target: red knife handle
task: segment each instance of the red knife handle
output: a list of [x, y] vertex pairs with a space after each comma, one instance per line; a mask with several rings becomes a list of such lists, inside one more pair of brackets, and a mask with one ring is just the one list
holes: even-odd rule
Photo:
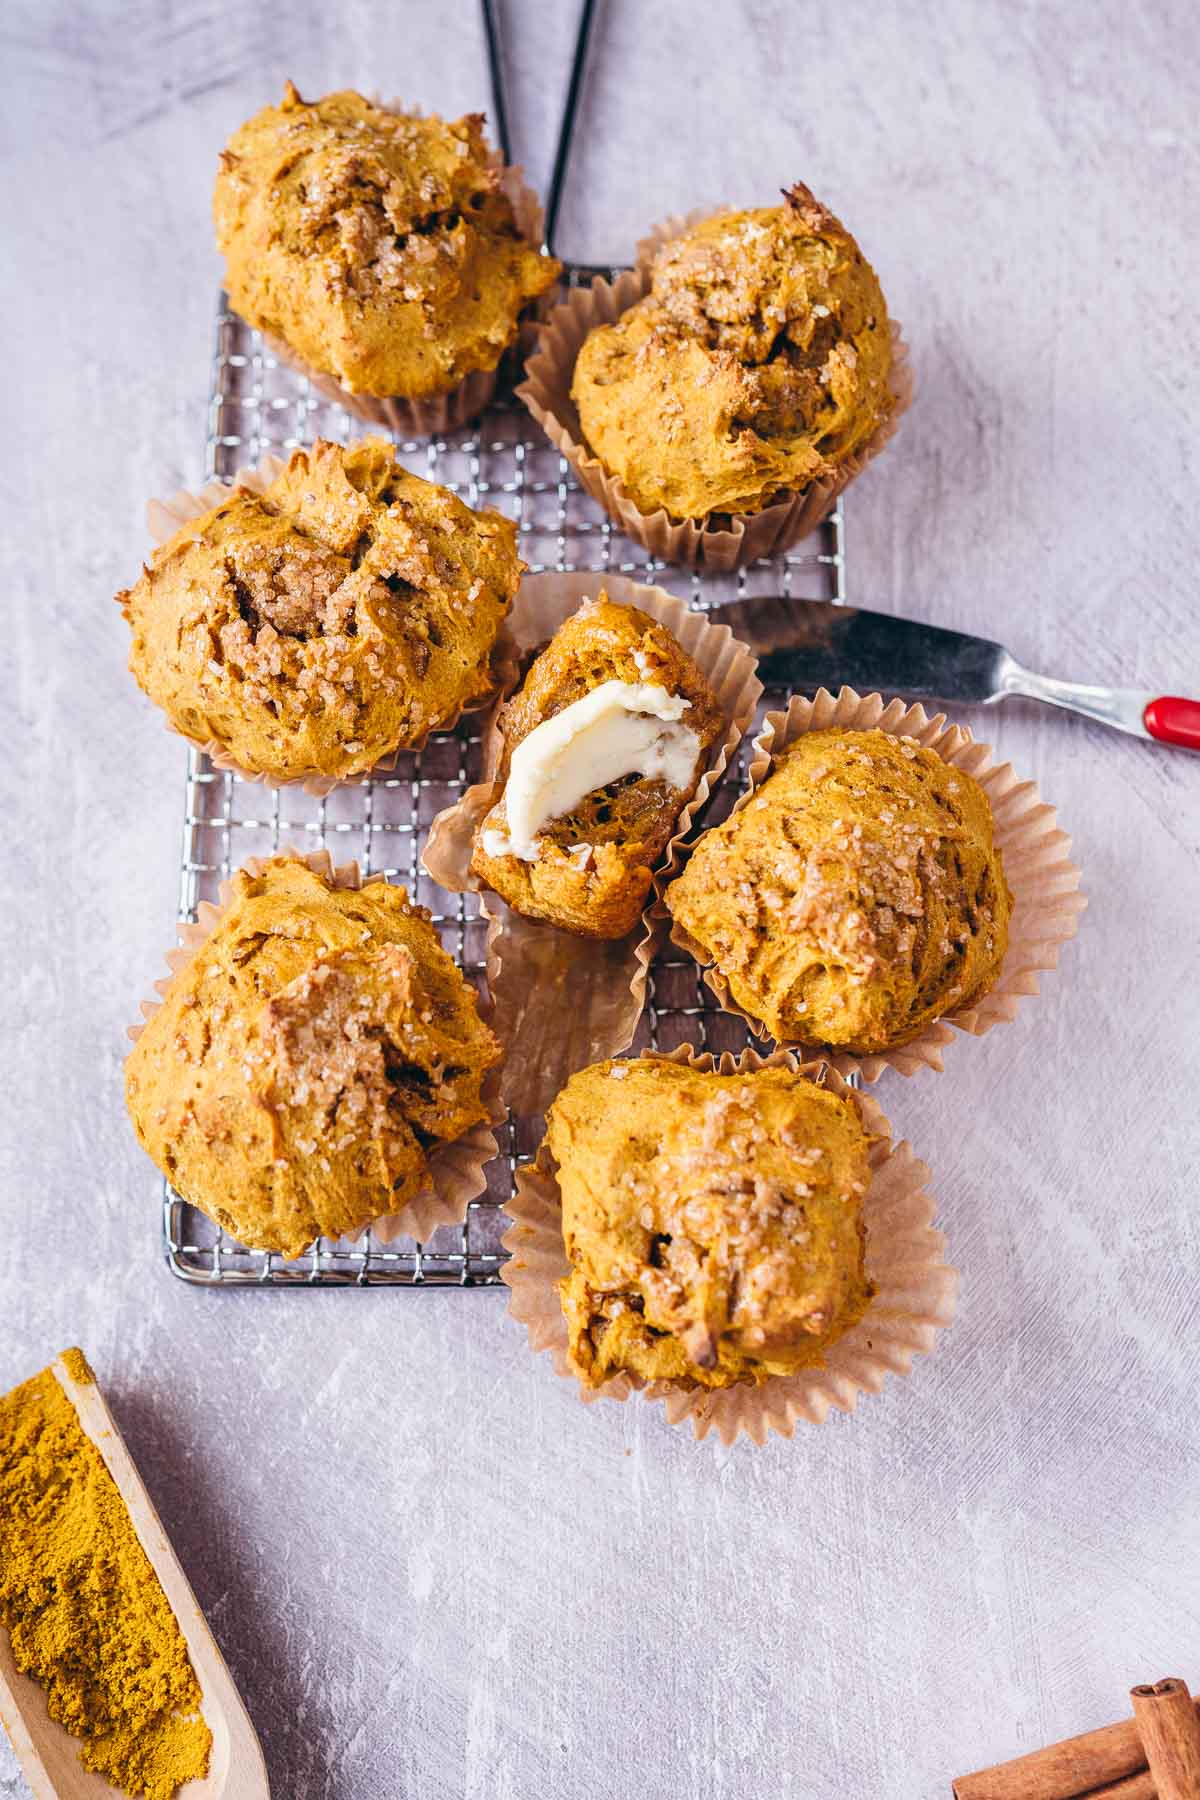
[[1200, 752], [1200, 701], [1174, 696], [1159, 696], [1148, 702], [1143, 713], [1143, 722], [1150, 736], [1164, 742]]

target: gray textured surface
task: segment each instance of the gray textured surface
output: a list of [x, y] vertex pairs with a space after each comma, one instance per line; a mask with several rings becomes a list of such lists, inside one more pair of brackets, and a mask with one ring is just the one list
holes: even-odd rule
[[[124, 674], [125, 633], [109, 596], [137, 570], [144, 496], [198, 478], [215, 262], [206, 207], [216, 148], [290, 74], [306, 90], [353, 82], [453, 110], [486, 103], [480, 46], [470, 6], [151, 4], [107, 10], [21, 0], [5, 9], [4, 141], [9, 420], [0, 547], [9, 624], [2, 911], [7, 1102], [1, 1134], [0, 1387], [79, 1340], [94, 1361], [261, 1730], [279, 1800], [561, 1795], [934, 1800], [957, 1772], [1118, 1715], [1130, 1682], [1174, 1670], [1200, 1683], [1197, 1155], [1200, 764], [1026, 708], [983, 721], [987, 734], [1061, 806], [1093, 903], [1061, 974], [1015, 1027], [951, 1048], [947, 1077], [883, 1086], [884, 1105], [930, 1163], [963, 1286], [960, 1319], [936, 1357], [861, 1413], [759, 1452], [696, 1446], [640, 1405], [584, 1411], [527, 1349], [496, 1294], [200, 1295], [170, 1283], [157, 1258], [156, 1182], [128, 1133], [118, 1090], [123, 1031], [171, 933], [183, 758]], [[798, 173], [845, 215], [873, 260], [913, 346], [921, 394], [897, 444], [854, 490], [852, 592], [995, 636], [1054, 673], [1200, 691], [1194, 293], [1197, 284], [1196, 17], [1186, 4], [876, 6], [611, 0], [601, 28], [562, 239], [568, 253], [621, 257], [650, 218], [713, 198], [765, 201]], [[517, 143], [544, 182], [573, 9], [511, 2]], [[0, 1746], [0, 1795], [25, 1791]]]

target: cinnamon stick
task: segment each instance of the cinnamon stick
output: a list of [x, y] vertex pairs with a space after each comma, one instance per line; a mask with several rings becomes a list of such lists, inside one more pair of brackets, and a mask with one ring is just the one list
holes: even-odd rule
[[1083, 1796], [1081, 1800], [1157, 1800], [1157, 1792], [1152, 1775], [1148, 1769]]
[[[1133, 1690], [1136, 1717], [1089, 1732], [1010, 1761], [959, 1778], [952, 1784], [955, 1800], [1200, 1800], [1200, 1701], [1193, 1702], [1184, 1683], [1175, 1679]], [[1151, 1761], [1151, 1743], [1160, 1766]], [[1174, 1779], [1174, 1788], [1162, 1783]]]
[[1147, 1761], [1136, 1722], [1132, 1718], [1076, 1737], [958, 1779], [952, 1786], [956, 1800], [1080, 1800], [1102, 1790], [1095, 1800], [1108, 1800], [1103, 1788], [1146, 1771]]
[[1136, 1686], [1131, 1690], [1134, 1712], [1158, 1800], [1197, 1800], [1200, 1795], [1200, 1716], [1185, 1683], [1178, 1678], [1167, 1678], [1155, 1684]]

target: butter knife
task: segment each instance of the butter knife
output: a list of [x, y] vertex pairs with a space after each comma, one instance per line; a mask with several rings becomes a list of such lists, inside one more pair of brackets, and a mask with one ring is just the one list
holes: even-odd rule
[[766, 685], [808, 692], [822, 686], [835, 692], [844, 684], [864, 693], [878, 691], [971, 704], [991, 704], [1015, 695], [1046, 702], [1139, 737], [1200, 751], [1200, 701], [1146, 691], [1086, 685], [1060, 680], [1026, 669], [999, 643], [940, 627], [842, 604], [775, 595], [741, 599], [720, 607], [717, 616], [760, 657], [758, 675]]

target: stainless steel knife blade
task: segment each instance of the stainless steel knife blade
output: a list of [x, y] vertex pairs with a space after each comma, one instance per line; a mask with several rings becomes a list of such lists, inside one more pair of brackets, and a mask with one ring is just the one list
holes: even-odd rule
[[805, 688], [851, 686], [864, 693], [877, 690], [899, 691], [975, 704], [991, 701], [1003, 694], [1006, 665], [1012, 661], [1000, 644], [961, 633], [843, 604], [774, 596], [743, 599], [720, 608], [720, 617], [761, 659], [759, 675], [768, 685]]
[[1200, 702], [1147, 690], [1114, 689], [1064, 681], [1026, 669], [999, 643], [942, 627], [838, 603], [776, 595], [745, 598], [719, 607], [719, 616], [759, 657], [759, 676], [767, 685], [811, 692], [822, 686], [835, 692], [845, 684], [864, 694], [875, 691], [970, 704], [989, 704], [1017, 694], [1070, 710], [1133, 735], [1200, 751]]

